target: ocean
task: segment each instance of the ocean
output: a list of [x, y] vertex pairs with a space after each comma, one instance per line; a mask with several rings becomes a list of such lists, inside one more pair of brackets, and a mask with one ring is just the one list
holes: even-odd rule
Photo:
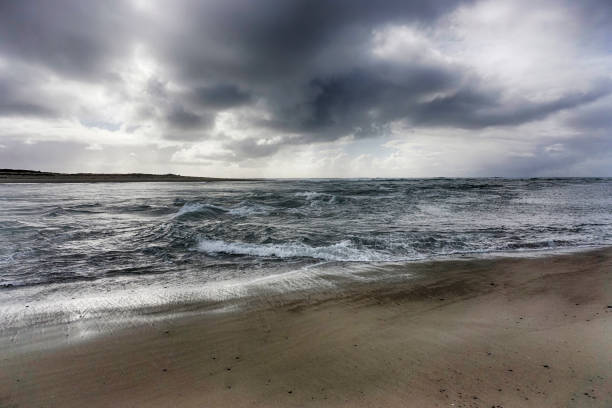
[[427, 260], [500, 256], [529, 256], [594, 248], [612, 244], [612, 178], [499, 179], [438, 179], [277, 180], [193, 183], [8, 184], [0, 184], [0, 309], [7, 320], [16, 319], [25, 313], [51, 316], [62, 312], [69, 321], [105, 311], [163, 304], [244, 296], [254, 290], [286, 291], [331, 284], [332, 280], [319, 278], [335, 274], [347, 279], [358, 279], [363, 268], [374, 267], [383, 279], [385, 266]]

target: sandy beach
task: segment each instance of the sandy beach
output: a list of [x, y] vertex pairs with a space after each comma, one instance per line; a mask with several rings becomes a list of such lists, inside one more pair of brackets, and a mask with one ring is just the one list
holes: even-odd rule
[[236, 311], [167, 319], [77, 342], [71, 341], [22, 352], [5, 336], [2, 343], [0, 378], [0, 406], [5, 407], [328, 407], [612, 407], [612, 249], [589, 252], [531, 259], [511, 258], [488, 260], [446, 261], [397, 265], [413, 274], [410, 279], [355, 285], [340, 294], [325, 291], [250, 299], [247, 307]]

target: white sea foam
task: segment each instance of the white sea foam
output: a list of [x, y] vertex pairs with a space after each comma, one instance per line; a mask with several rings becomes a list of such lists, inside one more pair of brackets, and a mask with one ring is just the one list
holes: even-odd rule
[[209, 210], [220, 212], [227, 212], [228, 210], [222, 207], [217, 206], [209, 204], [197, 203], [185, 203], [179, 210], [175, 215], [175, 218], [185, 214]]
[[316, 199], [327, 198], [333, 199], [335, 197], [334, 196], [330, 194], [311, 191], [302, 191], [304, 192], [299, 192], [295, 193], [295, 196], [299, 197], [303, 197], [308, 200], [312, 200]]
[[237, 255], [246, 255], [262, 257], [294, 258], [305, 257], [330, 261], [387, 261], [392, 259], [386, 254], [368, 249], [360, 249], [353, 246], [350, 241], [342, 241], [331, 245], [325, 246], [313, 247], [299, 243], [277, 244], [257, 244], [237, 242], [227, 242], [220, 240], [214, 240], [202, 239], [198, 245], [198, 250], [210, 254], [216, 254], [221, 253]]
[[303, 197], [310, 202], [310, 207], [315, 208], [319, 208], [323, 204], [334, 204], [336, 201], [336, 196], [332, 194], [316, 192], [312, 191], [305, 191], [301, 192], [294, 193], [296, 197]]
[[174, 216], [177, 217], [190, 213], [204, 212], [225, 213], [232, 215], [239, 216], [260, 215], [264, 215], [270, 212], [271, 208], [259, 205], [246, 204], [231, 208], [226, 208], [210, 204], [198, 203], [185, 203]]
[[176, 216], [180, 216], [187, 213], [195, 212], [199, 211], [203, 207], [201, 203], [185, 203], [179, 210], [175, 215]]
[[270, 212], [270, 208], [262, 206], [254, 205], [244, 205], [229, 209], [228, 213], [232, 215], [240, 216], [259, 215], [265, 215]]

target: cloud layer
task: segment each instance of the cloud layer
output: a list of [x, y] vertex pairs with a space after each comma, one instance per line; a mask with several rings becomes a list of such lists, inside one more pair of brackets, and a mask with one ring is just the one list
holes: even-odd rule
[[[70, 0], [55, 1], [0, 1], [0, 157], [4, 167], [35, 167], [43, 169], [73, 171], [98, 163], [92, 170], [150, 171], [242, 176], [335, 176], [612, 175], [611, 111], [612, 105], [612, 5], [606, 0], [513, 2], [441, 0], [371, 2], [364, 0], [280, 0], [143, 1], [82, 2]], [[111, 158], [127, 157], [109, 164]]]

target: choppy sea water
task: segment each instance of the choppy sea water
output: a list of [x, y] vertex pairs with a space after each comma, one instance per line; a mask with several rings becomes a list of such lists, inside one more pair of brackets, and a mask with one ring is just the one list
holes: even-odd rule
[[0, 184], [0, 306], [6, 319], [18, 319], [26, 303], [33, 308], [26, 313], [68, 314], [75, 318], [104, 309], [126, 308], [199, 299], [218, 299], [245, 294], [253, 287], [283, 290], [328, 284], [316, 277], [331, 270], [347, 275], [366, 266], [454, 257], [512, 254], [524, 256], [555, 251], [592, 248], [612, 244], [612, 179], [492, 179], [318, 180], [274, 180], [249, 182], [84, 184]]

